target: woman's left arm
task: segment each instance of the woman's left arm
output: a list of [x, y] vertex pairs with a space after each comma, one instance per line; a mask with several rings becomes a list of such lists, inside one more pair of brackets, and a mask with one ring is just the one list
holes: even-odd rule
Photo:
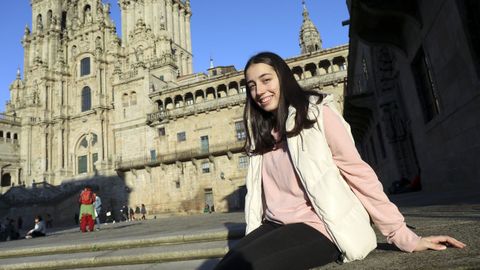
[[395, 205], [391, 202], [383, 191], [383, 187], [372, 168], [365, 162], [361, 158], [350, 135], [343, 124], [341, 117], [333, 112], [329, 107], [323, 105], [323, 117], [326, 139], [332, 153], [334, 161], [340, 172], [369, 214], [375, 224], [382, 234], [387, 237], [388, 242], [395, 245], [400, 249], [407, 252], [419, 251], [429, 249], [441, 250], [447, 248], [443, 243], [462, 249], [465, 245], [452, 237], [446, 236], [434, 236], [421, 238], [407, 227], [403, 216]]

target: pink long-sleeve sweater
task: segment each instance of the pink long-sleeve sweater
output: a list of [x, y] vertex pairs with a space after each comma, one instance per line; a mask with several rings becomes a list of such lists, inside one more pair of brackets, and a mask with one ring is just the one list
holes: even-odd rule
[[[340, 172], [369, 214], [376, 226], [387, 239], [389, 243], [394, 244], [400, 249], [407, 252], [412, 252], [416, 246], [420, 238], [406, 226], [403, 216], [395, 205], [391, 203], [384, 192], [381, 184], [372, 168], [362, 160], [342, 122], [339, 116], [326, 106], [323, 106], [323, 117], [326, 139], [332, 153], [334, 161]], [[324, 224], [315, 212], [294, 169], [288, 153], [287, 143], [283, 141], [277, 144], [275, 149], [263, 155], [262, 178], [263, 190], [266, 204], [265, 219], [282, 224], [303, 222], [315, 228], [331, 240]]]

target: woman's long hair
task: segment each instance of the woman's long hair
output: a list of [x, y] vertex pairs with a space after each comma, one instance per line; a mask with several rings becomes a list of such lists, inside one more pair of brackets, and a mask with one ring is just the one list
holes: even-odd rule
[[[248, 154], [262, 154], [273, 149], [276, 142], [271, 132], [275, 127], [282, 141], [287, 137], [298, 135], [303, 129], [312, 127], [315, 121], [307, 118], [309, 102], [309, 96], [314, 95], [318, 96], [318, 104], [322, 99], [322, 95], [312, 91], [304, 91], [297, 82], [290, 68], [284, 60], [276, 54], [269, 52], [261, 52], [250, 58], [244, 69], [244, 77], [250, 65], [262, 63], [271, 66], [275, 71], [279, 81], [279, 102], [276, 114], [266, 111], [259, 107], [252, 97], [250, 89], [246, 89], [247, 97], [244, 113], [244, 122], [247, 137], [245, 149]], [[295, 124], [292, 130], [286, 131], [286, 123], [289, 105], [296, 109]]]

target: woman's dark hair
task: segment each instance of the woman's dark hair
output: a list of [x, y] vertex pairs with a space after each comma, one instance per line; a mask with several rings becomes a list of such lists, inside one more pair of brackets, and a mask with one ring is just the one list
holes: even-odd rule
[[39, 215], [35, 216], [35, 220], [36, 219], [40, 221], [42, 221], [42, 217]]
[[[244, 77], [250, 65], [262, 63], [271, 66], [275, 71], [279, 81], [280, 92], [278, 107], [275, 114], [266, 111], [259, 107], [253, 99], [249, 89], [246, 90], [247, 96], [244, 112], [244, 122], [247, 138], [245, 146], [246, 152], [250, 154], [262, 154], [271, 150], [274, 146], [276, 142], [270, 132], [275, 128], [283, 141], [287, 137], [298, 135], [303, 129], [312, 127], [315, 121], [307, 118], [309, 102], [309, 96], [314, 95], [318, 96], [318, 103], [321, 101], [323, 96], [313, 91], [306, 91], [302, 89], [296, 80], [290, 68], [284, 60], [276, 54], [271, 52], [261, 52], [251, 57], [246, 64], [244, 70]], [[296, 109], [295, 124], [292, 130], [286, 131], [286, 123], [289, 105]]]

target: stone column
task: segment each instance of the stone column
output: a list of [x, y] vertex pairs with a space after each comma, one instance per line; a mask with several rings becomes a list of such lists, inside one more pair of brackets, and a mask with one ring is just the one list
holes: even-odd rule
[[150, 8], [152, 13], [152, 18], [151, 27], [154, 35], [158, 37], [160, 26], [161, 8], [161, 4], [157, 1], [156, 1], [152, 3], [151, 4]]
[[127, 33], [127, 37], [130, 33], [135, 27], [135, 8], [131, 6], [129, 6], [127, 10], [128, 14], [127, 12], [128, 21], [127, 23], [128, 25]]
[[121, 24], [122, 30], [122, 34], [123, 44], [126, 44], [128, 40], [127, 33], [129, 25], [128, 24], [128, 5], [123, 2], [120, 1], [119, 4], [120, 4], [121, 14], [121, 20], [122, 26]]
[[166, 28], [167, 30], [170, 34], [173, 39], [174, 34], [173, 33], [173, 26], [172, 9], [172, 0], [166, 0], [166, 17], [167, 15], [166, 22]]
[[47, 62], [48, 60], [48, 66], [50, 69], [54, 67], [56, 55], [55, 53], [56, 51], [55, 46], [55, 38], [56, 34], [52, 34], [48, 37], [47, 41], [48, 45], [47, 56], [48, 54]]
[[193, 74], [193, 67], [192, 58], [193, 57], [189, 56], [187, 58], [187, 64], [188, 74]]
[[[102, 87], [103, 87], [102, 83], [103, 75], [103, 65], [99, 62], [101, 61], [97, 61], [96, 66], [97, 73], [96, 76], [96, 89], [98, 94], [97, 103], [96, 105], [101, 105]], [[96, 95], [93, 95], [93, 87], [92, 89], [92, 102], [94, 100], [93, 97], [94, 96]], [[92, 107], [95, 107], [95, 104], [91, 103]]]
[[188, 74], [187, 63], [187, 58], [183, 52], [180, 57], [182, 68], [182, 75]]
[[58, 135], [56, 144], [57, 146], [56, 157], [56, 168], [63, 169], [62, 158], [63, 152], [62, 154], [63, 146], [63, 138], [62, 125], [60, 122], [55, 128], [56, 131]]
[[146, 1], [144, 5], [144, 16], [146, 25], [152, 29], [153, 33], [155, 33], [154, 28], [155, 27], [154, 14], [153, 14], [155, 9], [154, 6], [155, 4], [151, 1]]
[[172, 13], [173, 11], [173, 34], [174, 42], [178, 45], [180, 45], [179, 32], [179, 7], [178, 3], [174, 3]]
[[41, 59], [44, 64], [46, 61], [48, 65], [49, 63], [48, 64], [49, 57], [49, 44], [48, 39], [45, 35], [41, 40], [42, 51], [41, 55]]
[[31, 57], [31, 55], [34, 55], [31, 53], [32, 47], [30, 46], [31, 44], [31, 42], [29, 41], [24, 41], [24, 45], [23, 43], [24, 49], [24, 74], [26, 73], [25, 70], [26, 72], [29, 68], [32, 62]]
[[179, 12], [179, 35], [180, 45], [184, 50], [188, 49], [186, 47], [186, 42], [185, 33], [186, 35], [185, 26], [185, 9], [182, 7], [180, 7]]
[[190, 27], [191, 13], [187, 11], [185, 23], [186, 41], [186, 49], [191, 55], [192, 53], [191, 36], [191, 25]]

